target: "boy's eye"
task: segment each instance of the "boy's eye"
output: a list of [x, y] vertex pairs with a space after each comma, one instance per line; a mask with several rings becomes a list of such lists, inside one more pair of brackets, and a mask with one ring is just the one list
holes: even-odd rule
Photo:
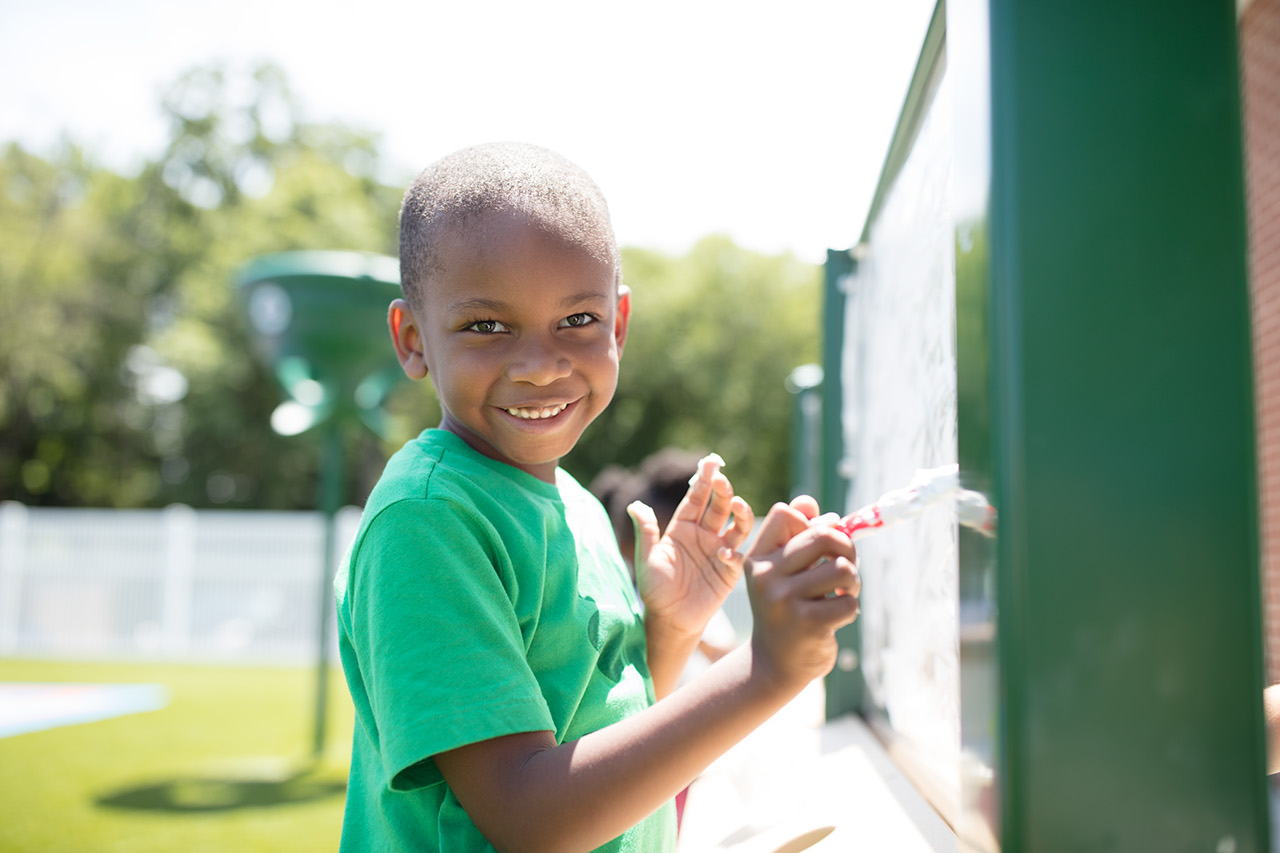
[[570, 315], [560, 322], [563, 327], [568, 327], [573, 328], [586, 326], [598, 321], [598, 318], [592, 314], [583, 312]]
[[501, 322], [492, 320], [480, 320], [467, 324], [463, 329], [476, 332], [483, 334], [492, 334], [508, 330]]

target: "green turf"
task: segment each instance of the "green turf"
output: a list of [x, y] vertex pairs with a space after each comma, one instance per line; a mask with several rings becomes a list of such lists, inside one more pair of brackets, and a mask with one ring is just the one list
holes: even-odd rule
[[169, 704], [160, 710], [0, 738], [0, 851], [54, 851], [143, 853], [163, 851], [336, 851], [339, 837], [353, 714], [339, 671], [331, 677], [326, 747], [320, 762], [312, 768], [315, 672], [309, 668], [83, 663], [0, 659], [0, 681], [161, 684], [169, 691]]

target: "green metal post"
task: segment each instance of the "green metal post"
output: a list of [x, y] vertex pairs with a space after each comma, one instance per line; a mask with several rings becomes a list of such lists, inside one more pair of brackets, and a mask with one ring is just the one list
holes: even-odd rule
[[962, 739], [973, 764], [965, 775], [965, 849], [1016, 851], [1120, 850], [1249, 852], [1270, 847], [1265, 781], [1255, 464], [1235, 9], [1232, 2], [949, 0], [948, 61], [957, 108], [955, 165], [959, 453], [965, 485], [986, 491], [999, 511], [999, 537], [990, 543], [964, 530], [961, 545]]
[[[844, 430], [843, 371], [842, 365], [846, 306], [846, 283], [854, 268], [854, 258], [848, 250], [828, 250], [824, 273], [822, 360], [821, 455], [822, 460], [820, 490], [817, 496], [824, 511], [845, 512], [853, 508], [847, 507], [849, 480], [845, 462]], [[836, 667], [825, 678], [825, 712], [828, 719], [857, 710], [862, 705], [865, 683], [858, 665], [861, 651], [860, 633], [856, 622], [836, 632], [840, 650]]]
[[817, 497], [821, 491], [822, 461], [822, 368], [816, 364], [804, 364], [796, 368], [788, 375], [785, 386], [792, 399], [789, 467], [792, 498], [804, 494]]
[[845, 282], [854, 269], [854, 261], [849, 250], [828, 250], [824, 268], [821, 361], [823, 374], [822, 441], [823, 460], [819, 499], [824, 510], [843, 511], [847, 500], [849, 481], [842, 466], [844, 454], [843, 397], [843, 353], [846, 301]]
[[336, 515], [340, 508], [345, 487], [343, 441], [340, 421], [334, 419], [323, 425], [323, 450], [319, 501], [324, 519], [324, 560], [318, 597], [318, 649], [312, 758], [317, 762], [323, 757], [327, 730], [328, 689], [330, 669], [330, 623], [334, 616], [333, 589], [337, 555], [336, 546]]

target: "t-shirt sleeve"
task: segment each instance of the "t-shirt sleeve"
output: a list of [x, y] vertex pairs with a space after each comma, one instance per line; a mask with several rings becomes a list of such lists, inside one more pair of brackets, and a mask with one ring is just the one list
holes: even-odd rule
[[348, 596], [355, 647], [377, 730], [384, 771], [392, 789], [407, 790], [443, 781], [431, 756], [454, 748], [508, 734], [555, 729], [554, 722], [526, 660], [524, 640], [503, 579], [507, 554], [483, 518], [446, 500], [403, 500], [386, 507], [369, 525], [353, 555]]

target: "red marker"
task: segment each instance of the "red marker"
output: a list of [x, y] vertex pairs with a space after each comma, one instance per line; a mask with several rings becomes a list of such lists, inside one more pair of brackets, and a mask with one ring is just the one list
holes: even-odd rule
[[959, 488], [958, 466], [954, 464], [938, 468], [918, 470], [908, 487], [887, 492], [876, 501], [843, 518], [836, 526], [856, 541], [895, 523], [920, 515], [926, 508], [951, 498], [955, 498], [958, 522], [988, 536], [995, 535], [996, 512], [981, 493]]

